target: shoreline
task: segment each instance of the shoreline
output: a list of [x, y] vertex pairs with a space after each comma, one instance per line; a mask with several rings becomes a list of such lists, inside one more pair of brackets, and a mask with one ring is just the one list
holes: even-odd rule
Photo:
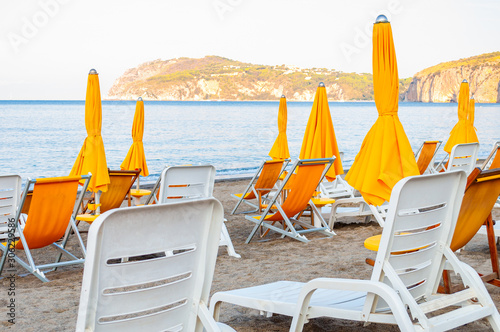
[[[205, 102], [209, 103], [228, 102], [238, 102], [245, 103], [260, 102], [279, 103], [279, 97], [274, 100], [215, 100], [217, 99], [211, 100], [150, 100], [146, 99], [144, 103], [167, 102], [177, 103], [180, 102]], [[0, 103], [11, 103], [34, 102], [48, 102], [85, 103], [85, 100], [63, 99], [55, 100], [57, 99], [1, 99]], [[423, 104], [433, 104], [440, 105], [459, 104], [453, 101], [447, 102], [435, 102], [413, 101], [408, 101], [400, 100], [399, 103], [408, 104], [412, 103]], [[329, 100], [329, 103], [375, 103], [375, 100]], [[102, 103], [125, 102], [136, 103], [136, 100], [130, 99], [102, 99]], [[308, 101], [300, 100], [287, 99], [287, 103], [313, 103], [313, 100]], [[493, 103], [477, 102], [476, 105], [498, 105], [500, 102]]]

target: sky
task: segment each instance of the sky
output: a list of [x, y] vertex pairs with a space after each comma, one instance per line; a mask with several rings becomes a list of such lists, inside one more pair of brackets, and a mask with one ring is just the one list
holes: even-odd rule
[[89, 69], [95, 68], [99, 74], [102, 98], [104, 99], [113, 82], [127, 70], [147, 61], [183, 57], [199, 58], [208, 55], [216, 55], [240, 61], [258, 64], [326, 68], [347, 72], [372, 73], [372, 26], [378, 14], [385, 14], [391, 21], [400, 78], [410, 77], [421, 70], [439, 63], [500, 50], [498, 17], [500, 13], [500, 0], [237, 0], [23, 0], [19, 1], [0, 1], [0, 99], [84, 100]]

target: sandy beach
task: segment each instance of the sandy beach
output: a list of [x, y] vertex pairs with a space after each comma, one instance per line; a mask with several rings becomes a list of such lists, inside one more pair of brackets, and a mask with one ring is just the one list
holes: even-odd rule
[[[253, 240], [250, 244], [243, 244], [253, 225], [241, 215], [232, 216], [229, 214], [236, 202], [229, 194], [243, 191], [248, 180], [220, 182], [216, 183], [214, 196], [222, 202], [227, 220], [226, 224], [236, 250], [243, 258], [239, 259], [228, 256], [224, 247], [220, 247], [211, 293], [281, 280], [307, 281], [316, 277], [369, 278], [371, 273], [371, 267], [365, 263], [365, 258], [374, 257], [375, 253], [369, 251], [363, 247], [363, 242], [367, 237], [381, 233], [381, 228], [374, 222], [367, 224], [354, 219], [336, 223], [334, 231], [338, 234], [331, 238], [324, 238], [320, 235], [310, 235], [312, 241], [306, 244], [290, 239], [282, 239], [272, 236], [266, 241]], [[61, 268], [47, 275], [51, 282], [43, 283], [32, 275], [15, 278], [16, 325], [7, 322], [7, 311], [9, 279], [0, 280], [1, 287], [0, 304], [0, 330], [15, 331], [71, 331], [75, 328], [79, 302], [83, 269], [82, 265]], [[239, 331], [287, 331], [292, 318], [276, 315], [270, 318], [260, 316], [257, 311], [225, 304], [222, 307], [221, 320]], [[371, 324], [364, 328], [362, 323], [322, 318], [311, 320], [305, 327], [304, 331], [397, 331], [398, 327], [378, 324]], [[459, 259], [469, 264], [479, 272], [491, 271], [486, 236], [478, 235], [458, 254]], [[455, 331], [490, 331], [487, 321], [480, 321], [460, 328]], [[500, 288], [486, 285], [498, 308], [500, 308]], [[46, 250], [39, 250], [36, 257], [42, 260], [51, 260], [53, 256]], [[87, 235], [88, 225], [79, 225], [85, 241]], [[495, 209], [493, 219], [500, 219], [500, 209]], [[24, 270], [19, 266], [18, 271], [24, 275]]]

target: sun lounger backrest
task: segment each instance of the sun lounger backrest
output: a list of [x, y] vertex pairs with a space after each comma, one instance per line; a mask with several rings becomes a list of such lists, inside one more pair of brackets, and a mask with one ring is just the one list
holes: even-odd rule
[[483, 171], [473, 180], [471, 185], [466, 189], [461, 206], [459, 215], [452, 242], [450, 247], [454, 252], [467, 244], [474, 236], [484, 223], [491, 212], [500, 194], [500, 168], [491, 170]]
[[[291, 174], [291, 178], [286, 186], [288, 191], [287, 196], [284, 202], [281, 206], [288, 217], [292, 217], [306, 208], [321, 180], [325, 167], [325, 163], [321, 164], [306, 164], [308, 163], [297, 166], [296, 174]], [[278, 220], [282, 220], [283, 218], [280, 212], [278, 212], [273, 215], [265, 219], [271, 221]]]
[[88, 241], [88, 251], [85, 265], [77, 326], [76, 331], [201, 331], [202, 327], [198, 315], [202, 316], [207, 304], [215, 266], [223, 216], [223, 206], [214, 198], [206, 198], [194, 201], [185, 201], [177, 200], [169, 204], [161, 204], [112, 210], [102, 215], [90, 226]]
[[458, 144], [454, 146], [450, 154], [450, 158], [446, 167], [448, 171], [459, 170], [464, 170], [468, 176], [476, 166], [477, 155], [479, 148], [479, 143], [468, 143], [466, 144]]
[[211, 165], [200, 165], [198, 166], [175, 166], [169, 167], [162, 171], [160, 185], [159, 203], [165, 203], [171, 199], [189, 199], [207, 197], [211, 197], [213, 194], [215, 175], [215, 167]]
[[[406, 178], [398, 182], [392, 192], [388, 214], [384, 228], [372, 276], [372, 280], [384, 281], [397, 290], [405, 303], [409, 305], [411, 310], [417, 310], [415, 301], [424, 296], [429, 296], [437, 288], [445, 261], [444, 256], [445, 247], [449, 246], [458, 214], [466, 182], [466, 177], [464, 171], [458, 171], [431, 175], [424, 175]], [[382, 302], [378, 306], [385, 306]]]
[[[28, 190], [31, 183], [34, 183], [32, 199], [28, 213], [28, 217], [23, 232], [27, 244], [30, 249], [42, 248], [55, 242], [64, 236], [66, 230], [73, 212], [78, 192], [78, 186], [81, 176], [67, 176], [69, 177], [47, 178], [43, 178], [34, 180], [27, 183], [25, 190]], [[16, 245], [16, 249], [24, 249], [20, 240]]]
[[437, 145], [442, 143], [439, 141], [425, 141], [422, 146], [420, 150], [420, 152], [418, 156], [417, 165], [419, 169], [420, 174], [424, 174], [432, 160], [433, 160], [438, 147], [439, 146]]
[[14, 217], [18, 206], [21, 193], [21, 177], [17, 175], [6, 175], [4, 176], [0, 176], [0, 231], [6, 231], [7, 227], [8, 219]]
[[109, 170], [110, 183], [107, 191], [102, 193], [100, 197], [100, 205], [101, 203], [100, 212], [102, 213], [107, 211], [111, 209], [119, 208], [125, 199], [130, 190], [132, 186], [136, 180], [140, 172], [140, 170], [131, 171], [127, 170]]

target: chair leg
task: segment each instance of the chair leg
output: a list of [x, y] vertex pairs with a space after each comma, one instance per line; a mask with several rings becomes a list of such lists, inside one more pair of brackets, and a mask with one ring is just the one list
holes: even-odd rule
[[227, 228], [224, 222], [223, 221], [221, 232], [221, 239], [219, 245], [225, 245], [227, 248], [228, 255], [233, 257], [240, 258], [241, 258], [241, 255], [237, 254], [232, 243], [232, 241], [227, 230]]
[[486, 223], [488, 242], [492, 267], [493, 274], [493, 278], [491, 280], [487, 280], [488, 283], [498, 286], [500, 286], [500, 274], [498, 254], [494, 232], [493, 226], [493, 222], [491, 213], [490, 213], [485, 223]]

